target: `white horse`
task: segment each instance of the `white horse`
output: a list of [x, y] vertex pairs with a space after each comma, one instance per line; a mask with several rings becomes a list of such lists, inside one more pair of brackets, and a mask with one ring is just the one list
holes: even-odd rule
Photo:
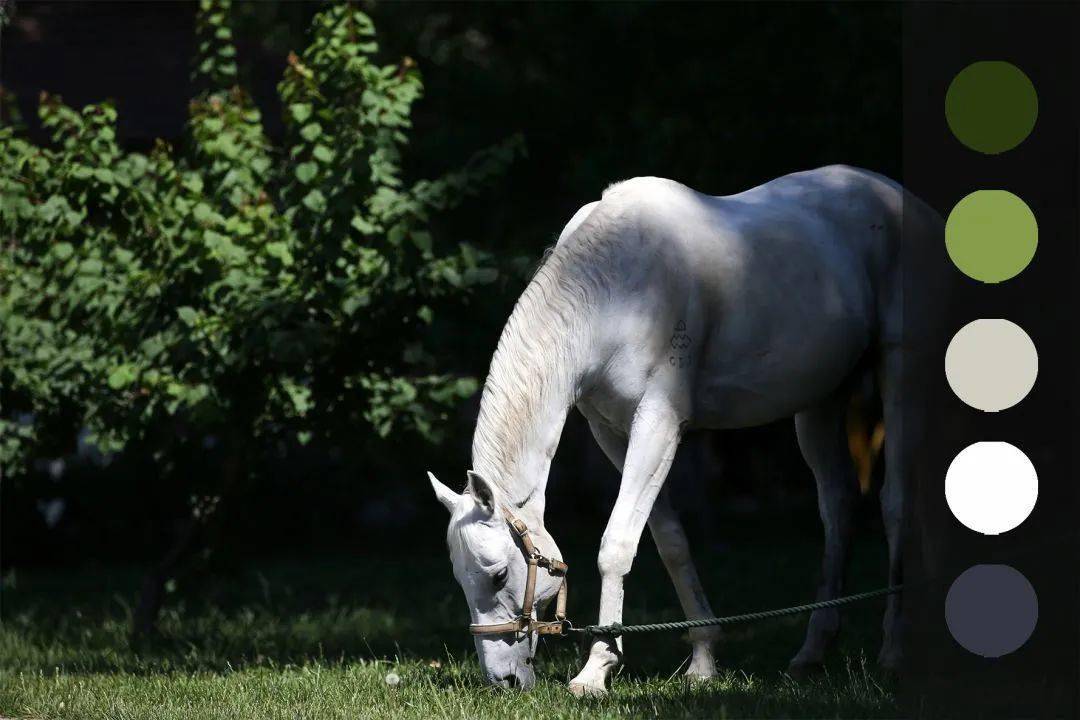
[[[622, 474], [619, 492], [601, 541], [597, 564], [602, 578], [599, 624], [622, 622], [623, 578], [628, 574], [647, 523], [688, 618], [711, 616], [682, 528], [662, 489], [682, 433], [688, 428], [734, 428], [794, 416], [799, 446], [816, 479], [825, 534], [824, 572], [819, 599], [840, 594], [857, 488], [844, 432], [849, 387], [864, 356], [879, 359], [886, 426], [886, 477], [881, 496], [889, 549], [889, 582], [901, 581], [902, 463], [898, 448], [901, 297], [899, 258], [902, 210], [909, 203], [904, 219], [934, 233], [941, 219], [891, 180], [865, 170], [836, 166], [788, 175], [734, 196], [707, 196], [671, 180], [643, 176], [614, 185], [576, 213], [518, 301], [502, 333], [484, 386], [466, 491], [459, 495], [429, 474], [436, 495], [452, 514], [447, 535], [454, 574], [464, 591], [474, 625], [514, 623], [522, 607], [528, 573], [520, 543], [504, 516], [516, 516], [527, 526], [538, 554], [559, 559], [557, 544], [544, 527], [546, 481], [567, 413], [575, 404], [585, 416], [599, 445]], [[479, 660], [490, 683], [528, 688], [534, 681], [535, 634], [476, 635]], [[602, 694], [622, 658], [622, 639], [596, 637], [586, 664], [569, 685], [575, 694]], [[812, 613], [805, 641], [790, 665], [794, 672], [819, 664], [839, 627], [839, 612], [830, 608]], [[899, 596], [888, 598], [880, 663], [895, 668], [900, 654]], [[713, 677], [713, 630], [691, 630], [693, 651], [688, 676]], [[555, 597], [563, 579], [542, 570], [534, 575], [537, 607]]]

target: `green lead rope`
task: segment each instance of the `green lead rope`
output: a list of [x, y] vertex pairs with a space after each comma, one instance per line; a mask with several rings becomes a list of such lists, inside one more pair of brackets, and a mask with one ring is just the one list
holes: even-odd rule
[[820, 609], [834, 608], [901, 592], [903, 584], [879, 589], [823, 601], [785, 608], [720, 617], [673, 622], [631, 625], [624, 625], [617, 623], [606, 625], [591, 625], [580, 628], [567, 628], [568, 632], [584, 633], [588, 635], [612, 635], [616, 636], [637, 633], [668, 631], [717, 626], [775, 618], [805, 613]]

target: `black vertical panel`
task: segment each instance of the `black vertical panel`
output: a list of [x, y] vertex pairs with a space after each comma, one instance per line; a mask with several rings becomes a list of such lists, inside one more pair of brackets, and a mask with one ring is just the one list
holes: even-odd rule
[[[1076, 449], [1077, 335], [1080, 331], [1076, 96], [1080, 88], [1076, 57], [1078, 6], [1069, 4], [995, 3], [987, 4], [921, 4], [905, 6], [903, 37], [903, 177], [905, 186], [945, 216], [966, 195], [978, 189], [1004, 189], [1021, 197], [1033, 211], [1039, 224], [1039, 246], [1033, 262], [1016, 278], [992, 286], [965, 277], [949, 260], [942, 237], [925, 237], [906, 230], [903, 247], [905, 356], [903, 443], [910, 497], [905, 548], [905, 582], [914, 587], [903, 598], [907, 622], [903, 698], [910, 715], [924, 717], [1079, 717], [1078, 623], [1080, 618]], [[967, 406], [951, 393], [944, 374], [944, 354], [950, 338], [965, 324], [978, 318], [1004, 318], [1021, 325], [1033, 340], [1039, 355], [1039, 377], [1032, 392], [1018, 405], [998, 413], [985, 413]], [[960, 450], [977, 441], [1007, 441], [1027, 453], [1039, 475], [1039, 499], [1033, 512], [1021, 526], [1000, 536], [986, 537], [964, 527], [952, 516], [944, 496], [944, 478], [950, 462]], [[978, 657], [954, 642], [945, 623], [944, 604], [951, 581], [970, 566], [982, 563], [1007, 563], [1024, 574], [1039, 596], [1039, 621], [1032, 636], [1020, 650], [996, 659]], [[982, 60], [1005, 60], [1017, 66], [1032, 80], [1039, 97], [1039, 118], [1031, 135], [1016, 148], [998, 155], [983, 155], [966, 147], [953, 136], [945, 120], [944, 98], [951, 79], [968, 64]]]

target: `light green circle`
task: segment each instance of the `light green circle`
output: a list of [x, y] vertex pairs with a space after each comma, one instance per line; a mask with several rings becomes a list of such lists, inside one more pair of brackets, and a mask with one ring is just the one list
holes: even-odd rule
[[958, 269], [973, 279], [986, 283], [998, 283], [1016, 276], [1028, 265], [1034, 256], [1038, 242], [1038, 226], [1033, 212], [1021, 198], [1005, 190], [980, 190], [967, 195], [951, 211], [946, 222], [945, 233], [946, 248], [949, 256]]
[[955, 76], [946, 92], [945, 107], [947, 123], [958, 140], [971, 149], [988, 154], [998, 154], [1016, 147], [1032, 132], [1038, 115], [1038, 97], [1031, 80], [1016, 66], [1004, 61], [979, 61], [968, 66]]

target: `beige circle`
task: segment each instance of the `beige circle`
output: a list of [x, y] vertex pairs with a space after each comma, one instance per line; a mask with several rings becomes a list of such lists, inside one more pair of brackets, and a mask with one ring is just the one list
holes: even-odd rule
[[1033, 342], [1023, 329], [1014, 323], [1004, 319], [980, 319], [967, 324], [956, 333], [950, 342], [945, 355], [945, 370], [948, 382], [954, 393], [969, 406], [988, 412], [1002, 411], [1019, 403], [1033, 387], [1038, 373], [1038, 356]]

